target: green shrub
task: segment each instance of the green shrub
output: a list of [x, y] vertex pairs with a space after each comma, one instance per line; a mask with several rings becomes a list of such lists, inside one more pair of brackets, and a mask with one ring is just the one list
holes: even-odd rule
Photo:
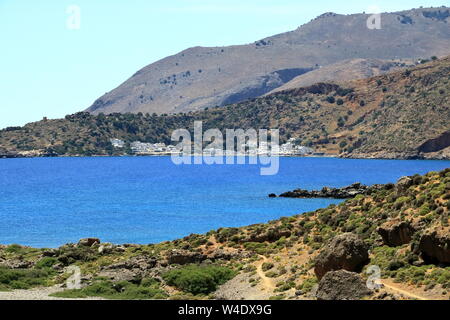
[[216, 287], [232, 279], [237, 273], [228, 268], [219, 266], [204, 266], [190, 265], [169, 271], [163, 275], [163, 278], [168, 284], [186, 292], [196, 295], [201, 294], [207, 294], [216, 290]]
[[58, 261], [56, 258], [50, 257], [44, 257], [43, 259], [39, 260], [36, 264], [35, 268], [38, 269], [44, 269], [53, 267], [54, 265], [58, 263]]
[[66, 298], [75, 298], [98, 297], [109, 299], [134, 300], [153, 299], [163, 299], [167, 298], [167, 294], [162, 290], [160, 288], [160, 284], [153, 279], [143, 279], [140, 284], [135, 284], [125, 281], [115, 283], [108, 281], [97, 281], [87, 287], [82, 289], [66, 290], [66, 291], [53, 294], [52, 296]]
[[271, 270], [274, 266], [274, 264], [273, 263], [265, 262], [264, 264], [263, 262], [262, 269], [265, 272]]
[[6, 289], [27, 289], [39, 286], [45, 286], [50, 284], [50, 278], [55, 274], [52, 272], [47, 270], [31, 269], [14, 269], [0, 268], [0, 286]]

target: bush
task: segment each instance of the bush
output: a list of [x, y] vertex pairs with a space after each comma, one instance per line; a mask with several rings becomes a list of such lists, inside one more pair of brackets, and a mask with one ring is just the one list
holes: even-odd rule
[[50, 257], [44, 257], [43, 259], [39, 260], [36, 264], [35, 268], [38, 269], [44, 269], [53, 267], [54, 265], [58, 263], [58, 261], [56, 258]]
[[39, 286], [45, 286], [49, 284], [50, 277], [54, 275], [54, 273], [50, 271], [46, 270], [27, 269], [17, 270], [4, 268], [0, 268], [0, 286], [7, 289], [27, 289]]
[[214, 266], [204, 266], [191, 265], [172, 270], [163, 275], [163, 278], [168, 284], [186, 292], [196, 295], [201, 294], [207, 294], [216, 290], [217, 286], [221, 285], [230, 280], [236, 275], [236, 272], [226, 267]]
[[274, 266], [274, 264], [273, 263], [265, 262], [264, 264], [263, 262], [262, 269], [265, 272], [271, 270]]
[[53, 294], [52, 296], [66, 298], [75, 298], [100, 297], [110, 299], [135, 300], [144, 299], [163, 299], [167, 298], [167, 294], [159, 288], [159, 283], [153, 279], [143, 279], [140, 284], [135, 284], [125, 281], [115, 283], [108, 281], [98, 281], [83, 289], [67, 290], [66, 291]]

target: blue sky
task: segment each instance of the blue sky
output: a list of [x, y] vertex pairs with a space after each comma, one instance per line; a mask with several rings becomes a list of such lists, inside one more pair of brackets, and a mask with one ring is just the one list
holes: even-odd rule
[[[17, 125], [39, 120], [43, 117], [55, 118], [86, 109], [96, 98], [116, 87], [145, 65], [193, 46], [218, 46], [249, 43], [265, 37], [294, 29], [326, 11], [346, 14], [367, 11], [372, 6], [378, 6], [383, 12], [430, 6], [449, 5], [450, 1], [357, 0], [336, 1], [330, 0], [307, 1], [295, 0], [95, 0], [0, 0], [0, 37], [1, 41], [0, 76], [0, 128]], [[70, 5], [76, 5], [80, 10], [80, 29], [70, 29], [66, 24], [71, 15], [66, 11]]]

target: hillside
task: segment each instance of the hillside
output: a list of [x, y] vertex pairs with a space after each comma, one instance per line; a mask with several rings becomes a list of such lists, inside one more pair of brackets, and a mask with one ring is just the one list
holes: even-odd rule
[[[76, 298], [99, 297], [114, 299], [316, 299], [324, 300], [361, 299], [396, 299], [437, 299], [448, 300], [450, 296], [450, 240], [449, 236], [450, 190], [450, 168], [440, 172], [432, 172], [424, 176], [403, 177], [397, 184], [388, 184], [365, 196], [361, 195], [337, 205], [311, 212], [270, 222], [241, 228], [224, 228], [201, 235], [192, 235], [175, 241], [146, 245], [118, 245], [102, 243], [96, 238], [84, 239], [77, 244], [68, 244], [56, 249], [36, 249], [13, 245], [0, 247], [0, 291], [57, 285], [51, 290], [43, 289], [45, 293], [53, 292], [56, 297]], [[66, 280], [65, 268], [73, 263], [81, 267], [83, 289], [66, 291], [58, 286]], [[0, 292], [0, 298], [16, 297], [24, 292]], [[365, 284], [377, 284], [378, 288], [370, 287]]]
[[312, 70], [349, 59], [415, 60], [435, 56], [444, 56], [450, 54], [450, 30], [448, 26], [450, 11], [447, 7], [429, 8], [382, 14], [382, 30], [371, 30], [367, 28], [368, 14], [340, 15], [328, 12], [293, 31], [266, 38], [251, 44], [226, 47], [194, 47], [144, 67], [121, 85], [96, 100], [88, 110], [92, 114], [122, 112], [163, 114], [201, 110], [207, 107], [223, 106], [263, 95], [281, 86], [296, 77]]
[[374, 59], [355, 59], [351, 60], [346, 60], [320, 68], [299, 76], [295, 78], [278, 88], [268, 93], [267, 95], [278, 92], [309, 86], [318, 83], [330, 83], [334, 82], [338, 83], [342, 83], [354, 80], [368, 78], [376, 76], [404, 68], [413, 66], [412, 61], [411, 63], [390, 61]]
[[103, 155], [128, 153], [129, 149], [113, 149], [109, 139], [117, 138], [129, 143], [137, 141], [169, 144], [172, 131], [179, 128], [188, 128], [192, 133], [194, 120], [204, 120], [204, 129], [219, 128], [223, 132], [229, 128], [257, 129], [280, 128], [281, 143], [295, 137], [297, 144], [314, 148], [315, 152], [348, 157], [404, 158], [450, 158], [450, 141], [446, 132], [450, 131], [450, 56], [408, 69], [367, 79], [358, 80], [338, 85], [324, 83], [282, 92], [232, 105], [203, 111], [164, 116], [145, 114], [116, 114], [95, 116], [88, 113], [80, 113], [55, 120], [44, 120], [19, 127], [7, 128], [0, 131], [0, 154], [26, 156], [53, 155]]

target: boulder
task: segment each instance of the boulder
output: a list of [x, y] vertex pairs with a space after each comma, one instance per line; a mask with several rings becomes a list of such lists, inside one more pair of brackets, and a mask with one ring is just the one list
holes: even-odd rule
[[174, 249], [168, 253], [166, 257], [168, 265], [169, 264], [177, 264], [182, 265], [201, 262], [207, 259], [208, 258], [204, 255], [200, 253], [192, 251], [176, 249]]
[[317, 300], [359, 300], [373, 294], [359, 274], [343, 270], [333, 271], [326, 273], [319, 283], [319, 285], [316, 294]]
[[334, 238], [321, 252], [316, 259], [315, 267], [314, 270], [316, 275], [320, 280], [327, 272], [342, 269], [349, 271], [359, 272], [369, 261], [368, 246], [357, 235], [350, 233], [345, 233]]
[[80, 240], [79, 239], [78, 246], [91, 247], [95, 245], [99, 245], [101, 243], [99, 238], [85, 238]]
[[429, 231], [422, 235], [419, 245], [419, 251], [424, 261], [428, 263], [442, 264], [446, 265], [450, 265], [450, 227], [441, 227], [436, 229]]
[[405, 191], [415, 183], [411, 177], [403, 177], [399, 179], [396, 185], [396, 188], [400, 191]]
[[411, 225], [409, 221], [402, 221], [395, 220], [389, 221], [384, 224], [377, 229], [378, 234], [382, 237], [384, 244], [388, 246], [395, 247], [410, 243], [415, 232], [414, 228]]

